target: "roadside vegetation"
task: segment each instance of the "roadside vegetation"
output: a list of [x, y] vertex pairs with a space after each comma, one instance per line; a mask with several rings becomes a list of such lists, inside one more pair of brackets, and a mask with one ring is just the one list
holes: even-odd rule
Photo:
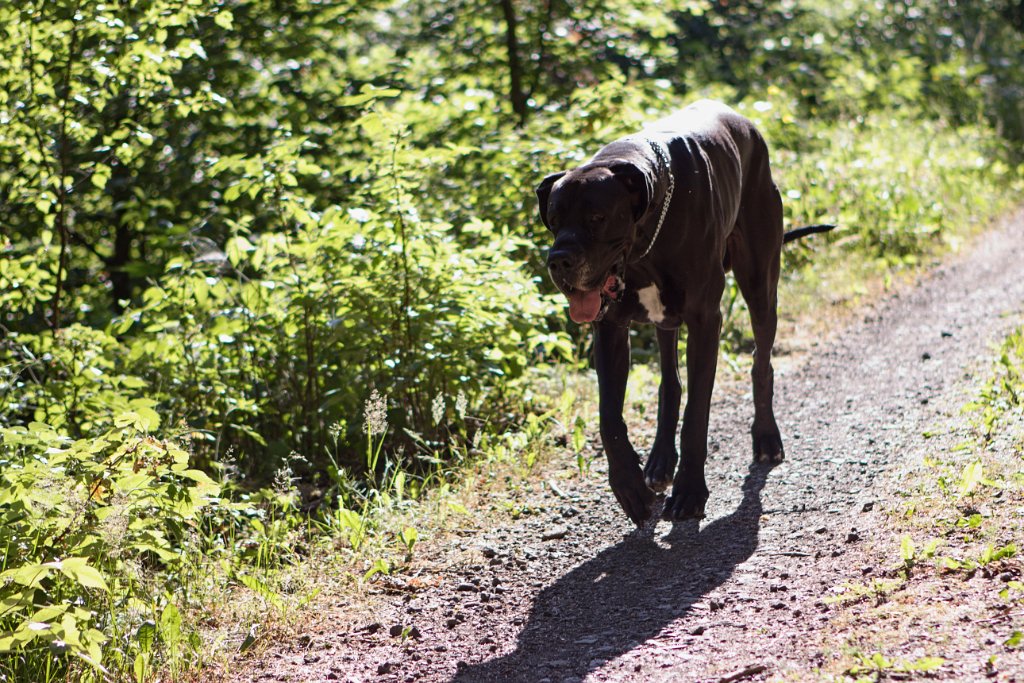
[[[830, 615], [834, 635], [825, 637], [826, 645], [840, 655], [824, 674], [829, 679], [872, 681], [953, 670], [975, 679], [997, 677], [1006, 658], [1019, 662], [1024, 642], [1024, 570], [1021, 561], [1021, 520], [1024, 504], [1024, 328], [1017, 328], [995, 351], [995, 360], [985, 367], [974, 399], [963, 408], [963, 416], [924, 435], [931, 439], [947, 432], [957, 444], [951, 449], [938, 449], [914, 464], [904, 478], [903, 497], [887, 511], [894, 541], [882, 552], [879, 567], [865, 567], [866, 577], [840, 585], [824, 602], [833, 606]], [[950, 661], [950, 654], [969, 655], [974, 661]]]
[[[0, 677], [14, 681], [173, 679], [252, 645], [317, 595], [301, 568], [312, 562], [355, 584], [403, 569], [430, 521], [466, 511], [453, 494], [465, 472], [502, 462], [523, 470], [556, 441], [581, 454], [588, 409], [561, 374], [586, 365], [587, 331], [570, 326], [540, 267], [547, 236], [536, 217], [532, 188], [545, 173], [581, 162], [602, 143], [699, 96], [722, 98], [759, 123], [769, 139], [790, 225], [835, 221], [840, 231], [786, 252], [787, 277], [849, 294], [955, 246], [1019, 199], [1024, 131], [1024, 67], [1018, 58], [1024, 20], [1019, 3], [815, 1], [523, 2], [361, 0], [332, 2], [157, 0], [119, 5], [51, 0], [0, 6]], [[945, 553], [961, 572], [1013, 557], [1001, 538]], [[988, 492], [1000, 471], [982, 461], [968, 496]], [[730, 325], [726, 339], [739, 347], [744, 325]], [[928, 543], [912, 541], [909, 560], [919, 559]], [[945, 473], [954, 493], [968, 473]]]

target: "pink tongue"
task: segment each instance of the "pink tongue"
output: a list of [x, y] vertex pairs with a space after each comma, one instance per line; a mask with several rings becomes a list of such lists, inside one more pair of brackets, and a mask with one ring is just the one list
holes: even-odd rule
[[596, 318], [600, 310], [601, 304], [601, 289], [595, 289], [588, 291], [581, 291], [577, 290], [567, 296], [569, 303], [569, 314], [571, 319], [577, 323], [590, 322]]

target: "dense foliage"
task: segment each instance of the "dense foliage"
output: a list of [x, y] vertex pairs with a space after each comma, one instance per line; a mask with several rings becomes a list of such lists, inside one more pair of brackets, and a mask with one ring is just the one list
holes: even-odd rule
[[[545, 1], [298, 0], [147, 0], [105, 3], [50, 0], [0, 6], [0, 553], [0, 652], [12, 653], [0, 674], [37, 681], [102, 670], [147, 681], [159, 660], [182, 667], [191, 626], [180, 621], [201, 599], [182, 588], [202, 576], [199, 554], [223, 555], [233, 577], [244, 573], [246, 538], [267, 539], [272, 496], [242, 495], [277, 476], [287, 489], [297, 477], [327, 530], [343, 529], [354, 547], [364, 532], [366, 501], [415, 490], [441, 466], [480, 449], [529, 413], [529, 369], [579, 356], [580, 331], [568, 327], [540, 267], [545, 234], [535, 217], [532, 188], [543, 174], [580, 161], [604, 141], [702, 94], [725, 99], [759, 122], [769, 137], [791, 224], [835, 220], [843, 226], [830, 249], [838, 259], [869, 259], [885, 269], [907, 264], [1006, 207], [1019, 183], [1024, 121], [1024, 67], [1018, 58], [1024, 25], [1021, 3], [920, 0], [886, 3], [799, 0]], [[788, 271], [799, 271], [809, 262], [806, 245], [787, 253]], [[371, 429], [363, 408], [374, 393], [376, 421]], [[237, 466], [241, 481], [221, 476]]]

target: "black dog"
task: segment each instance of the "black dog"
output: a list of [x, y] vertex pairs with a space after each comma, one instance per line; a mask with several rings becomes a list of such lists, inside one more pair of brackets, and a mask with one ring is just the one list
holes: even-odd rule
[[[782, 199], [770, 173], [767, 144], [751, 122], [721, 103], [702, 100], [634, 135], [611, 142], [585, 165], [546, 177], [536, 190], [543, 222], [556, 236], [546, 262], [555, 284], [568, 298], [570, 317], [577, 322], [594, 322], [594, 351], [599, 384], [601, 437], [608, 460], [610, 486], [626, 514], [637, 524], [649, 518], [656, 493], [674, 483], [665, 507], [666, 518], [703, 518], [708, 492], [704, 476], [710, 402], [714, 382], [722, 318], [720, 308], [726, 273], [731, 267], [750, 312], [756, 348], [752, 373], [755, 413], [752, 432], [754, 459], [775, 462], [783, 460], [783, 445], [773, 412], [773, 371], [770, 360], [776, 332], [776, 296], [782, 243], [832, 226], [811, 226], [784, 234]], [[629, 365], [629, 324], [635, 321], [656, 324], [661, 367], [657, 434], [644, 469], [629, 440], [622, 412]], [[687, 325], [687, 399], [681, 437], [681, 464], [674, 441], [681, 396], [677, 352], [678, 328]]]

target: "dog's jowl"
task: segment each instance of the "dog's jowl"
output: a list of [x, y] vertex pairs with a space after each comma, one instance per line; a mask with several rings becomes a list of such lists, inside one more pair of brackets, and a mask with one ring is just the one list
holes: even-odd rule
[[[754, 459], [778, 463], [785, 453], [773, 410], [773, 377], [771, 354], [776, 332], [776, 295], [783, 242], [833, 226], [812, 226], [784, 234], [782, 199], [771, 175], [767, 145], [751, 122], [723, 104], [704, 100], [603, 147], [589, 162], [577, 168], [547, 176], [537, 188], [541, 219], [555, 236], [546, 262], [555, 285], [567, 297], [570, 317], [578, 323], [594, 323], [594, 349], [600, 396], [600, 433], [608, 460], [611, 489], [629, 518], [638, 524], [649, 518], [656, 493], [672, 485], [664, 515], [673, 519], [702, 518], [708, 494], [704, 476], [710, 402], [715, 376], [721, 323], [720, 302], [730, 267], [750, 312], [756, 348], [753, 367], [754, 420], [751, 431]], [[634, 322], [655, 323], [660, 353], [661, 379], [656, 437], [644, 468], [629, 441], [622, 411], [629, 366], [629, 325]], [[678, 372], [677, 341], [679, 326], [687, 326], [686, 365], [687, 397], [678, 452], [675, 442], [682, 390]]]

